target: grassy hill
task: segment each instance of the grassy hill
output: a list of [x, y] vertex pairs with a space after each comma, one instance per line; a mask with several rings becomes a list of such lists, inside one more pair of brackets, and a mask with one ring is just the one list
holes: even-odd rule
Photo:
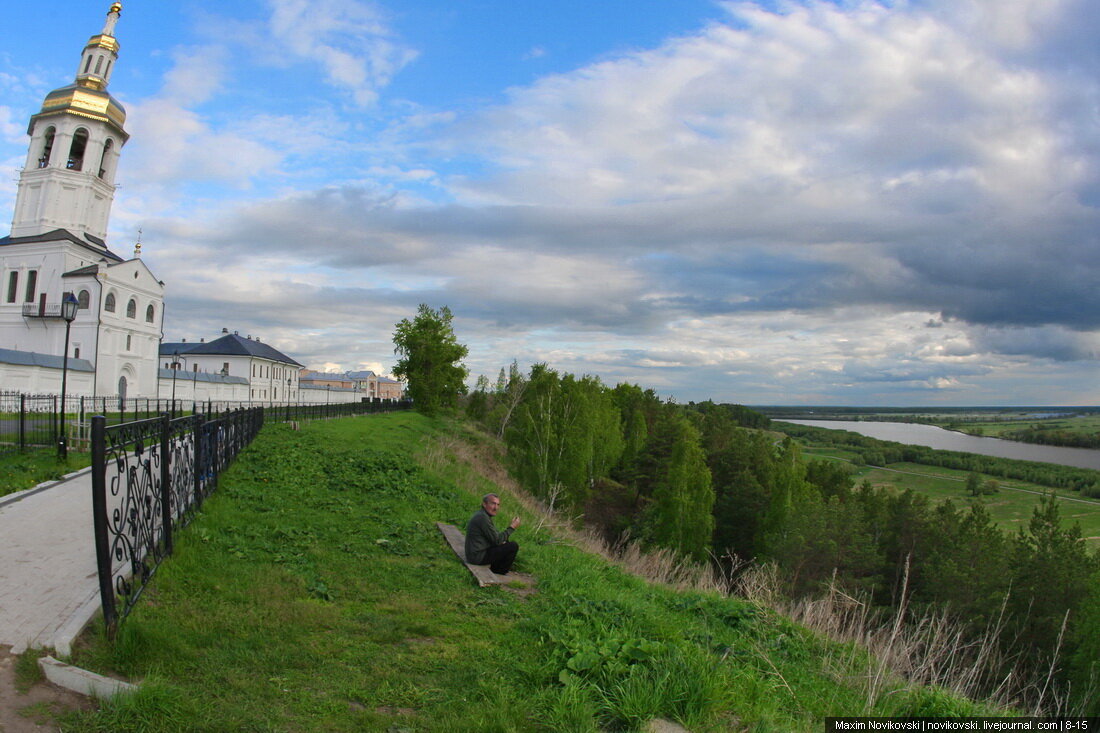
[[[675, 589], [641, 579], [618, 564], [586, 550], [583, 540], [512, 488], [495, 460], [495, 446], [460, 425], [399, 413], [303, 424], [301, 432], [270, 424], [220, 480], [220, 488], [188, 529], [112, 645], [94, 625], [73, 655], [76, 665], [142, 682], [138, 695], [65, 720], [67, 729], [112, 731], [251, 730], [536, 731], [637, 730], [655, 717], [678, 722], [691, 730], [817, 731], [825, 717], [847, 715], [970, 715], [988, 711], [937, 688], [909, 686], [856, 646], [832, 643], [759, 606], [711, 591]], [[521, 514], [519, 570], [535, 578], [495, 588], [478, 589], [433, 525], [437, 520], [462, 525], [490, 489], [503, 495], [502, 517]]]

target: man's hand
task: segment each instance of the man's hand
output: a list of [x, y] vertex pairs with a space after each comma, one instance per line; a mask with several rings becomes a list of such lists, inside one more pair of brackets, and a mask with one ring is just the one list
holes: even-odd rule
[[510, 528], [514, 530], [520, 526], [521, 522], [520, 517], [514, 516], [510, 524]]

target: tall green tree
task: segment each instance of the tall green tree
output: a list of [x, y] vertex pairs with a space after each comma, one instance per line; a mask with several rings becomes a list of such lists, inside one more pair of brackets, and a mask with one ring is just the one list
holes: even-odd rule
[[710, 548], [714, 526], [713, 510], [715, 498], [710, 471], [708, 467], [699, 432], [686, 417], [678, 416], [675, 423], [671, 453], [654, 490], [650, 510], [652, 538], [657, 544], [674, 549], [697, 560], [705, 559]]
[[467, 347], [458, 342], [452, 326], [453, 315], [447, 306], [435, 310], [422, 303], [414, 320], [404, 319], [397, 324], [393, 337], [395, 352], [400, 358], [392, 373], [407, 383], [409, 393], [417, 410], [426, 415], [432, 415], [456, 405], [458, 396], [466, 392], [465, 380], [469, 372], [462, 362], [468, 353]]

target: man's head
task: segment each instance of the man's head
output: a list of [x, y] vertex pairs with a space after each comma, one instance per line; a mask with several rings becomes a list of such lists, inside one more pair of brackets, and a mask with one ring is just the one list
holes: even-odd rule
[[490, 493], [484, 496], [482, 502], [482, 506], [491, 517], [496, 515], [500, 505], [500, 499], [496, 494]]

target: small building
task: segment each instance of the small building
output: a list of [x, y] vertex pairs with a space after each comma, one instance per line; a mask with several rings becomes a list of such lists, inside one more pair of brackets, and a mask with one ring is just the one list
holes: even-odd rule
[[[238, 332], [230, 333], [223, 328], [223, 336], [211, 341], [187, 342], [167, 342], [160, 345], [162, 385], [167, 370], [167, 378], [171, 379], [173, 370], [179, 374], [180, 370], [196, 374], [204, 373], [229, 378], [243, 379], [247, 384], [247, 393], [239, 399], [267, 403], [296, 403], [301, 399], [299, 374], [303, 366], [277, 349], [251, 336], [241, 337]], [[206, 380], [208, 384], [215, 384], [218, 380]], [[197, 391], [203, 389], [196, 383], [194, 387]], [[240, 384], [236, 381], [224, 384]]]

